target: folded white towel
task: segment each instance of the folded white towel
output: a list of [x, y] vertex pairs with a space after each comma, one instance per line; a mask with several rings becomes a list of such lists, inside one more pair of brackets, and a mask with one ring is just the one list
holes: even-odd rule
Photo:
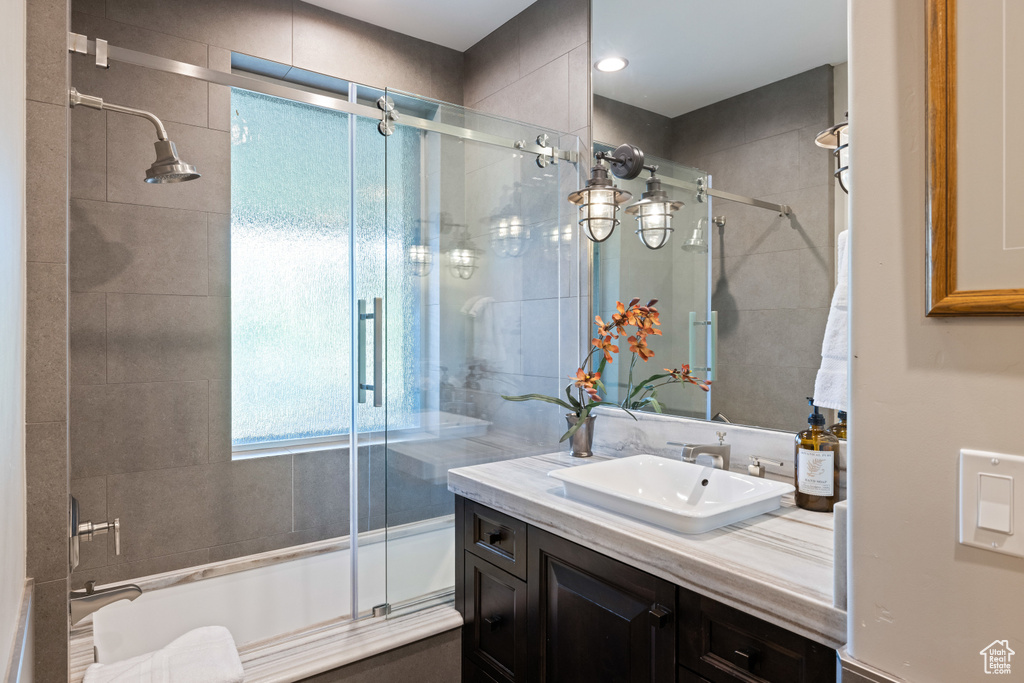
[[244, 683], [244, 671], [232, 635], [226, 628], [219, 626], [211, 626], [195, 629], [178, 638], [160, 650], [111, 664], [91, 664], [85, 674], [84, 683]]
[[847, 375], [849, 347], [848, 320], [848, 230], [844, 230], [837, 237], [837, 279], [827, 320], [822, 348], [822, 362], [815, 381], [814, 396], [815, 406], [847, 411], [848, 389], [848, 379]]

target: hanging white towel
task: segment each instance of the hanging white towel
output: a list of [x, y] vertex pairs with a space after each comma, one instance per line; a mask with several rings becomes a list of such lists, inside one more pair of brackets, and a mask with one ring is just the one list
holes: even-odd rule
[[244, 671], [232, 635], [225, 627], [211, 626], [193, 630], [178, 638], [162, 649], [115, 663], [90, 665], [85, 674], [84, 683], [244, 683]]
[[847, 411], [848, 389], [848, 379], [847, 375], [849, 347], [848, 320], [848, 283], [849, 269], [848, 230], [844, 230], [837, 237], [837, 279], [827, 320], [822, 348], [822, 362], [816, 377], [814, 392], [815, 406]]

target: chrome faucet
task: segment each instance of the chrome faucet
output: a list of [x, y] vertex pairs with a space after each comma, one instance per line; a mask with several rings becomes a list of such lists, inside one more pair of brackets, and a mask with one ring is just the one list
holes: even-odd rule
[[144, 593], [141, 588], [134, 584], [127, 584], [103, 589], [99, 591], [95, 590], [95, 581], [87, 581], [84, 590], [72, 591], [70, 595], [70, 609], [72, 626], [91, 614], [108, 605], [121, 600], [133, 601]]
[[666, 442], [670, 445], [682, 447], [681, 458], [683, 462], [696, 463], [698, 455], [709, 455], [713, 460], [713, 467], [727, 471], [730, 467], [730, 444], [725, 443], [726, 432], [718, 430], [717, 435], [719, 440], [719, 444], [687, 444], [676, 442]]

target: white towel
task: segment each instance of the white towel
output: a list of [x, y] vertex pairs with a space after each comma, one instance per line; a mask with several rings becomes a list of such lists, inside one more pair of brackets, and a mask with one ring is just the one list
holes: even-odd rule
[[232, 635], [226, 628], [219, 626], [211, 626], [195, 629], [178, 638], [160, 650], [111, 664], [93, 664], [88, 667], [83, 683], [244, 683], [244, 671]]
[[837, 237], [837, 280], [826, 325], [822, 348], [822, 362], [816, 377], [814, 392], [814, 403], [820, 407], [847, 411], [848, 389], [848, 379], [847, 375], [849, 347], [848, 320], [848, 281], [849, 269], [848, 230], [844, 230]]

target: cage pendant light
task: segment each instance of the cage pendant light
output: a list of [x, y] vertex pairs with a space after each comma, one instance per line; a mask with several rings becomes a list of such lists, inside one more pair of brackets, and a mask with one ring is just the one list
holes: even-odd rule
[[641, 242], [650, 249], [659, 249], [667, 243], [673, 230], [671, 223], [673, 213], [683, 206], [683, 202], [670, 200], [666, 191], [662, 189], [661, 182], [652, 170], [651, 176], [648, 180], [646, 190], [641, 196], [641, 200], [626, 209], [626, 213], [635, 216], [638, 226], [636, 232]]
[[629, 201], [632, 197], [631, 193], [615, 187], [602, 160], [600, 158], [592, 169], [590, 178], [584, 188], [571, 193], [567, 198], [570, 202], [579, 206], [579, 224], [588, 238], [595, 242], [602, 242], [608, 239], [619, 222], [616, 216], [619, 206]]

